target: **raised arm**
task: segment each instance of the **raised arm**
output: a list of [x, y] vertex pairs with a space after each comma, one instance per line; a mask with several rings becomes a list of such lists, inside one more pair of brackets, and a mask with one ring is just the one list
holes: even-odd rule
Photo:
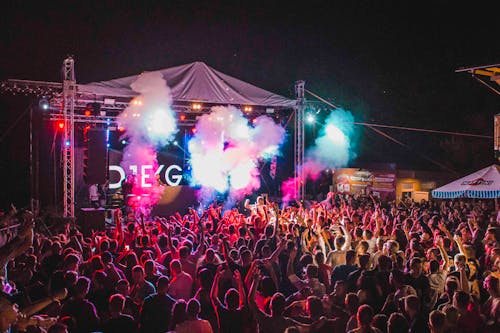
[[441, 269], [445, 271], [447, 271], [449, 267], [449, 262], [448, 255], [444, 247], [443, 240], [440, 236], [437, 241], [437, 245], [439, 249], [442, 259], [443, 257], [443, 262], [441, 266]]
[[463, 254], [466, 258], [466, 262], [468, 259], [468, 257], [463, 245], [461, 237], [457, 235], [456, 234], [453, 238], [453, 239], [456, 243], [461, 254]]
[[262, 312], [258, 307], [256, 303], [255, 297], [257, 288], [258, 282], [260, 278], [260, 274], [258, 273], [254, 273], [251, 285], [249, 292], [248, 301], [248, 303], [250, 311], [255, 312], [253, 313]]
[[352, 238], [351, 234], [345, 225], [345, 224], [343, 221], [340, 225], [340, 229], [341, 227], [343, 234], [344, 232], [345, 242], [343, 246], [342, 245], [342, 250], [345, 251], [346, 251], [352, 248], [351, 247]]
[[380, 236], [381, 230], [382, 218], [379, 216], [378, 215], [375, 219], [376, 228], [375, 229], [374, 238], [378, 238]]
[[278, 258], [280, 253], [283, 251], [286, 246], [287, 242], [285, 238], [282, 238], [280, 242], [275, 251], [269, 257], [264, 259], [265, 260], [267, 260], [271, 262], [275, 262]]
[[35, 314], [43, 309], [53, 302], [59, 302], [65, 298], [66, 298], [67, 294], [67, 290], [65, 288], [59, 291], [58, 291], [53, 295], [49, 297], [47, 297], [39, 301], [24, 308], [23, 308], [22, 312], [27, 316], [31, 316]]
[[167, 244], [169, 248], [172, 255], [172, 259], [177, 258], [178, 253], [177, 250], [173, 244], [171, 235], [172, 231], [173, 230], [169, 227], [167, 234]]
[[241, 309], [246, 303], [246, 297], [245, 288], [239, 271], [237, 270], [235, 270], [235, 272], [233, 274], [234, 279], [236, 280], [238, 287], [238, 288], [240, 303], [239, 305]]
[[320, 247], [323, 253], [326, 255], [327, 252], [326, 251], [325, 239], [324, 239], [321, 227], [318, 225], [316, 225], [316, 231], [318, 239], [318, 244]]
[[220, 264], [217, 270], [216, 275], [215, 275], [211, 290], [210, 296], [214, 307], [224, 307], [221, 302], [220, 302], [218, 297], [219, 289], [219, 283], [220, 277], [222, 274], [222, 267]]
[[229, 245], [228, 241], [225, 238], [222, 243], [222, 248], [223, 256], [225, 260], [228, 265], [233, 262], [232, 258], [229, 255], [229, 250], [228, 252]]
[[113, 236], [117, 241], [119, 245], [121, 245], [123, 241], [124, 237], [123, 238], [122, 220], [121, 213], [120, 209], [116, 209], [115, 212], [114, 216], [115, 224], [114, 236]]

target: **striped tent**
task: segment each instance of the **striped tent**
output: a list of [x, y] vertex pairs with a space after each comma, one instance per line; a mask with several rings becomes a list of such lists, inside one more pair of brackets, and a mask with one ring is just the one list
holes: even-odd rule
[[496, 165], [492, 165], [474, 173], [454, 181], [432, 191], [432, 197], [440, 199], [467, 198], [486, 198], [488, 199], [500, 197], [500, 167]]

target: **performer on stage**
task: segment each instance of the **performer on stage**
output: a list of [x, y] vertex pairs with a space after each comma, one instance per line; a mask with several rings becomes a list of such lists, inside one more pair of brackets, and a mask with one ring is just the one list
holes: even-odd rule
[[98, 184], [93, 184], [89, 186], [89, 199], [91, 207], [92, 207], [95, 209], [99, 208], [100, 207], [99, 196]]

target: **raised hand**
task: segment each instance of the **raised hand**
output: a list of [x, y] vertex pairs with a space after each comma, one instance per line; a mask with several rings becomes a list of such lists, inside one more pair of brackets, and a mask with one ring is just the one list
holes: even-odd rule
[[222, 275], [223, 272], [225, 268], [221, 263], [217, 268], [217, 272], [215, 273], [219, 276]]
[[239, 271], [237, 270], [235, 270], [235, 272], [233, 274], [234, 279], [239, 283], [241, 282], [241, 275]]
[[66, 298], [68, 294], [68, 292], [66, 288], [63, 288], [63, 289], [56, 291], [52, 297], [54, 299], [57, 301], [58, 301], [62, 300]]

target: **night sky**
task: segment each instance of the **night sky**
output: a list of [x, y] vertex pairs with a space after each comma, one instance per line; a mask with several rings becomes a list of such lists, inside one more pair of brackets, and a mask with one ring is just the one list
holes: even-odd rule
[[[359, 121], [493, 135], [493, 115], [499, 111], [500, 97], [473, 80], [468, 74], [453, 72], [460, 67], [500, 63], [498, 1], [475, 1], [472, 6], [460, 6], [456, 1], [316, 1], [296, 2], [254, 1], [250, 2], [228, 1], [143, 1], [120, 2], [116, 1], [36, 1], [3, 1], [2, 6], [0, 79], [12, 78], [60, 82], [60, 70], [63, 59], [69, 54], [74, 55], [77, 82], [84, 83], [121, 77], [201, 60], [219, 71], [293, 99], [295, 80], [306, 80], [306, 88], [351, 111]], [[395, 162], [402, 166], [431, 170], [440, 168], [422, 155], [435, 159], [460, 174], [493, 163], [493, 140], [419, 134], [392, 130], [386, 132], [411, 147], [400, 147], [366, 128], [358, 127], [356, 145], [358, 153], [351, 165], [373, 162]], [[4, 186], [0, 201], [1, 208], [11, 201], [23, 206], [29, 197], [28, 164], [28, 117], [22, 117], [16, 125], [12, 125], [29, 104], [29, 98], [0, 94], [0, 178]]]

